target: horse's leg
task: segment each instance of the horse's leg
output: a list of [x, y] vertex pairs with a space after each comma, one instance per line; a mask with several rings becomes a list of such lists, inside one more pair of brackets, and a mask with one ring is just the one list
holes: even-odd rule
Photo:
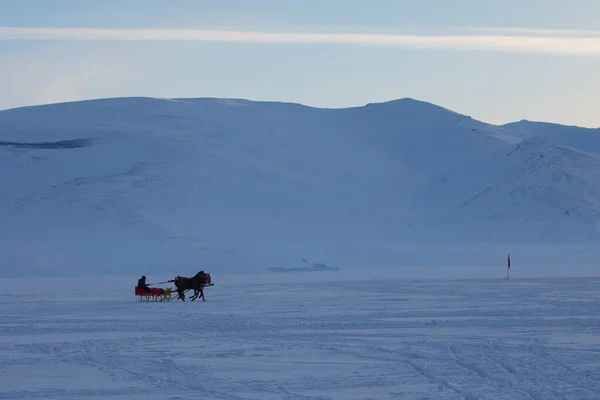
[[205, 300], [204, 295], [203, 286], [196, 289], [195, 288], [195, 293], [194, 300], [197, 299], [200, 294], [204, 302]]
[[195, 301], [198, 297], [199, 293], [199, 289], [195, 288], [194, 289], [194, 294], [191, 298], [190, 297], [191, 301]]
[[182, 301], [185, 301], [185, 292], [189, 290], [190, 289], [178, 288], [177, 287], [177, 291], [178, 295], [177, 298], [180, 299], [182, 299]]

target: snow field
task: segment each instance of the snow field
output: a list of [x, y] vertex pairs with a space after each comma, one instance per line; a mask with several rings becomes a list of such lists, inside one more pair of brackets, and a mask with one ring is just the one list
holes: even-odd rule
[[354, 280], [349, 278], [321, 281], [318, 274], [298, 280], [291, 273], [267, 283], [213, 276], [215, 286], [205, 289], [206, 302], [141, 303], [133, 295], [134, 280], [103, 278], [97, 280], [43, 279], [30, 283], [23, 279], [6, 279], [0, 306], [0, 399], [188, 399], [196, 396], [205, 399], [491, 399], [600, 399], [600, 318], [600, 278], [541, 279], [405, 280], [398, 279]]

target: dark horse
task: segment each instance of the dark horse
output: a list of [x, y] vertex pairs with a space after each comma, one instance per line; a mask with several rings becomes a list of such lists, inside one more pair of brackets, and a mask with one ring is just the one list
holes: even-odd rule
[[194, 276], [190, 278], [188, 278], [177, 276], [173, 281], [177, 289], [178, 294], [177, 298], [185, 302], [185, 291], [190, 290], [194, 290], [194, 295], [190, 298], [192, 302], [197, 299], [200, 294], [203, 301], [205, 301], [204, 292], [203, 290], [205, 285], [211, 284], [211, 279], [210, 274], [201, 271]]

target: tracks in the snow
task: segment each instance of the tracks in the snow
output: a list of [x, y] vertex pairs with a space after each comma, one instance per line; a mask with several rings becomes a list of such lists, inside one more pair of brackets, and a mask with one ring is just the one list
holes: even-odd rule
[[[50, 397], [76, 399], [159, 396], [165, 399], [183, 399], [194, 395], [223, 400], [263, 398], [308, 400], [351, 397], [387, 399], [492, 400], [591, 400], [600, 398], [600, 384], [594, 379], [599, 368], [600, 328], [594, 306], [599, 303], [600, 281], [588, 280], [581, 287], [573, 281], [544, 281], [531, 282], [441, 281], [412, 283], [388, 281], [361, 282], [358, 298], [355, 283], [255, 285], [226, 288], [211, 295], [210, 304], [139, 304], [132, 301], [62, 300], [58, 303], [12, 302], [0, 305], [8, 312], [0, 317], [1, 374], [8, 377], [6, 387], [0, 388], [0, 398]], [[28, 379], [29, 385], [17, 385], [23, 373]], [[85, 378], [90, 385], [86, 389], [77, 384]]]

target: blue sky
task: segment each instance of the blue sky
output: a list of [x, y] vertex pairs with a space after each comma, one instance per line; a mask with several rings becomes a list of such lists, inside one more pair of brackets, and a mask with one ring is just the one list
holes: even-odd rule
[[166, 97], [230, 97], [294, 102], [323, 107], [344, 107], [408, 97], [431, 102], [485, 121], [498, 124], [522, 119], [550, 121], [572, 125], [600, 127], [600, 23], [600, 1], [594, 0], [392, 0], [276, 0], [181, 0], [177, 1], [135, 0], [0, 0], [0, 93], [0, 109], [29, 105], [104, 97], [137, 96]]

